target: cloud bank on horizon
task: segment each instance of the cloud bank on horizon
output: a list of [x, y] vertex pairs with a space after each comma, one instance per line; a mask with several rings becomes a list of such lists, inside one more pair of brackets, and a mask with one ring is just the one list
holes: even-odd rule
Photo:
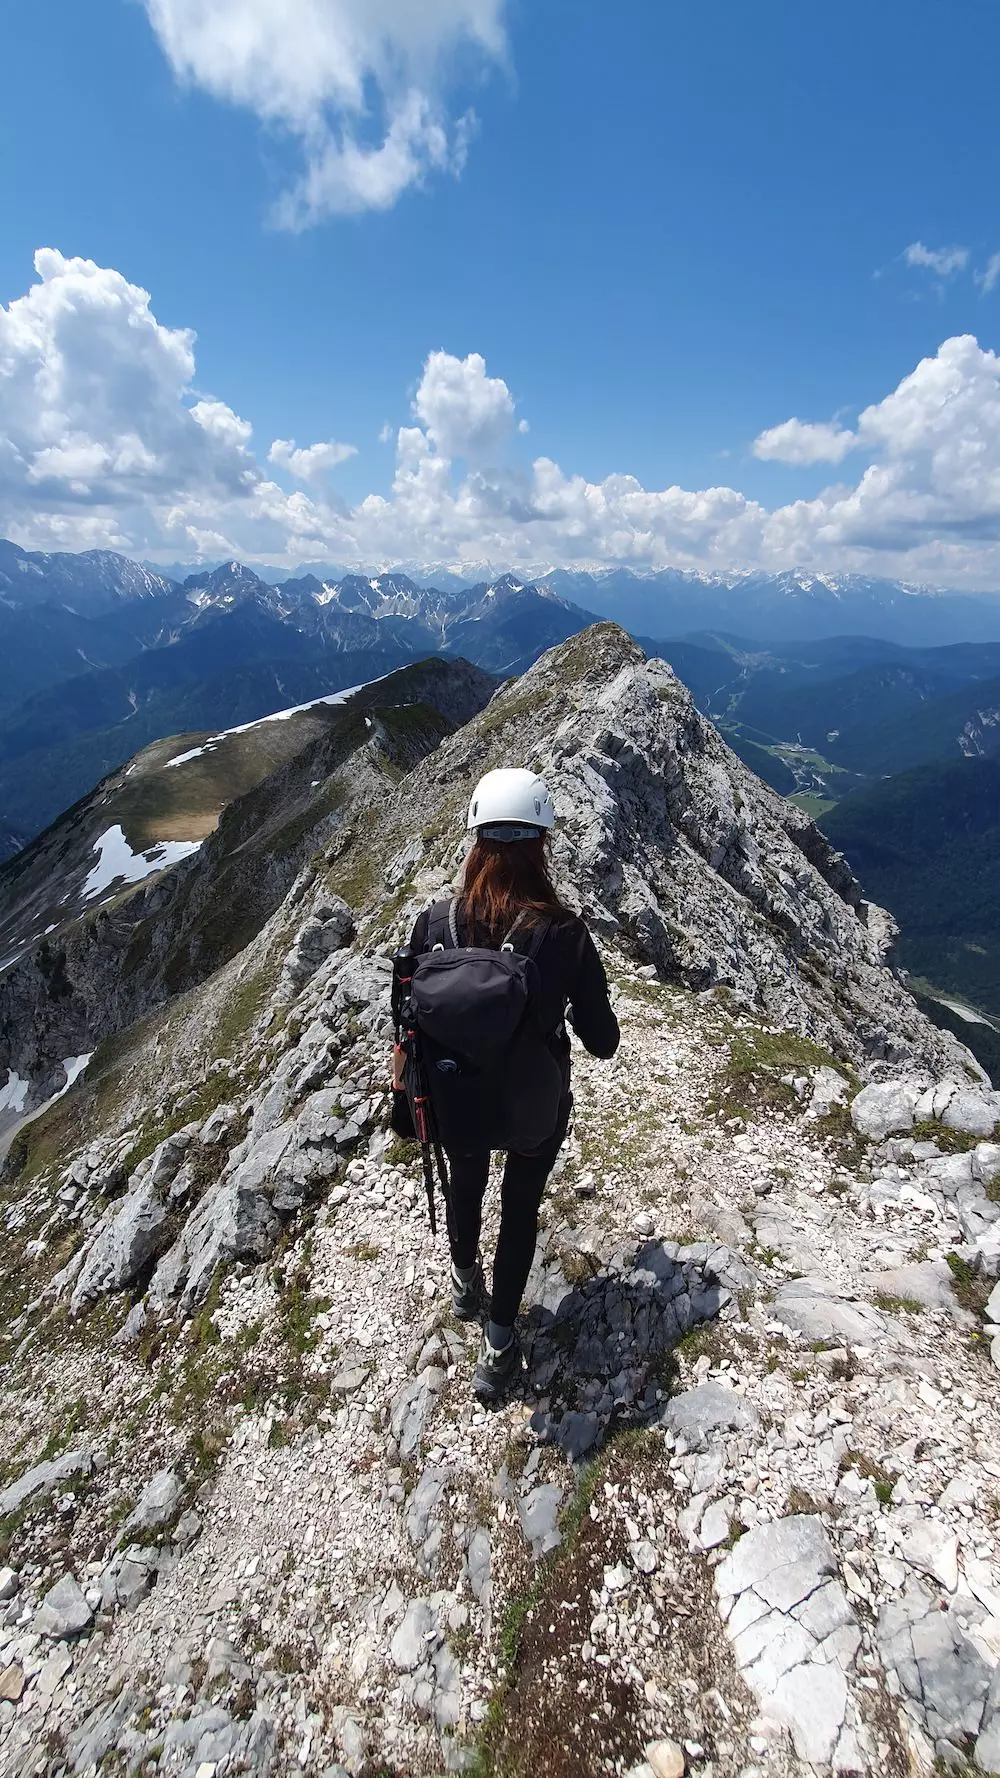
[[505, 59], [504, 0], [419, 0], [419, 4], [400, 5], [398, 0], [142, 0], [153, 30], [177, 78], [254, 112], [265, 124], [287, 132], [301, 151], [302, 171], [274, 208], [277, 226], [298, 230], [328, 216], [389, 209], [407, 188], [424, 183], [429, 174], [461, 172], [476, 119], [471, 109], [453, 117], [447, 98], [451, 88]]
[[149, 295], [117, 271], [46, 248], [35, 254], [36, 283], [0, 311], [0, 533], [29, 548], [112, 548], [160, 560], [238, 558], [288, 565], [323, 559], [349, 566], [471, 566], [497, 562], [531, 572], [554, 566], [600, 566], [849, 570], [965, 587], [1000, 587], [1000, 360], [970, 335], [951, 337], [851, 424], [793, 417], [760, 433], [752, 446], [757, 457], [794, 466], [856, 462], [854, 474], [813, 496], [770, 508], [731, 487], [646, 489], [631, 475], [614, 474], [595, 484], [541, 454], [525, 465], [510, 447], [526, 423], [505, 380], [488, 372], [483, 356], [429, 352], [406, 423], [398, 428], [393, 486], [350, 507], [335, 491], [336, 469], [357, 447], [332, 439], [303, 444], [279, 438], [256, 450], [251, 422], [196, 388], [195, 335], [157, 322]]

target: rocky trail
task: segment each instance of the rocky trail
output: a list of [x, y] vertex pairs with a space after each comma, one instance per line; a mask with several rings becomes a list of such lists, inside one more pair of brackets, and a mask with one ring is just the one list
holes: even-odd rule
[[[224, 1778], [240, 1773], [419, 1778], [443, 1774], [730, 1778], [1000, 1772], [1000, 1103], [962, 1049], [920, 1021], [846, 898], [797, 844], [763, 832], [778, 803], [680, 710], [686, 766], [682, 879], [708, 854], [719, 883], [673, 925], [650, 857], [622, 865], [621, 812], [635, 803], [641, 724], [666, 720], [663, 680], [627, 656], [613, 702], [606, 661], [574, 680], [575, 711], [548, 718], [561, 649], [446, 744], [418, 817], [407, 781], [371, 833], [313, 863], [255, 944], [207, 986], [159, 1014], [15, 1142], [0, 1188], [5, 1240], [0, 1282], [0, 1771], [14, 1778], [107, 1772]], [[450, 1319], [445, 1239], [430, 1240], [417, 1156], [384, 1130], [390, 950], [455, 863], [439, 804], [483, 767], [529, 717], [566, 811], [564, 872], [601, 934], [624, 1041], [611, 1065], [576, 1054], [574, 1129], [551, 1184], [524, 1314], [526, 1378], [504, 1407], [486, 1412], [470, 1392], [477, 1333]], [[705, 977], [720, 899], [744, 921], [743, 968]], [[718, 817], [729, 783], [743, 850], [697, 826]], [[865, 1004], [865, 1042], [842, 1043], [852, 995]], [[630, 782], [604, 798], [609, 760]], [[631, 808], [648, 847], [653, 817]]]

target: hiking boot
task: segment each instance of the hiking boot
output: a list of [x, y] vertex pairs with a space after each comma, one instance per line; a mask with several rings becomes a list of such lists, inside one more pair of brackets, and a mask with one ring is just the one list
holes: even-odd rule
[[507, 1346], [499, 1350], [492, 1346], [485, 1331], [472, 1386], [478, 1399], [487, 1402], [497, 1402], [521, 1373], [522, 1357], [519, 1339], [515, 1330]]
[[451, 1275], [452, 1311], [455, 1318], [460, 1321], [469, 1322], [481, 1319], [486, 1310], [486, 1292], [481, 1263], [477, 1260], [474, 1274], [468, 1282], [463, 1282], [458, 1279], [453, 1268]]

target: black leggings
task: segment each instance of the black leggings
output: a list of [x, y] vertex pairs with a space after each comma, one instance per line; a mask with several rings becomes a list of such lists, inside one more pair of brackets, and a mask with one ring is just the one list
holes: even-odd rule
[[[572, 1100], [565, 1100], [555, 1135], [543, 1148], [530, 1156], [508, 1152], [501, 1186], [501, 1223], [494, 1262], [490, 1316], [500, 1327], [514, 1324], [534, 1256], [538, 1227], [538, 1213], [545, 1187], [566, 1133]], [[490, 1151], [467, 1154], [448, 1153], [450, 1179], [449, 1234], [452, 1258], [456, 1266], [466, 1269], [475, 1264], [480, 1238], [483, 1202], [489, 1175]]]

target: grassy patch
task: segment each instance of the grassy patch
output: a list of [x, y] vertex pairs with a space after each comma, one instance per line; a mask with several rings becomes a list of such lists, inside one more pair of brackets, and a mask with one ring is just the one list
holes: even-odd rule
[[969, 1152], [975, 1148], [982, 1138], [951, 1129], [937, 1120], [924, 1120], [914, 1125], [910, 1133], [914, 1141], [933, 1141], [945, 1154], [959, 1154]]
[[276, 963], [240, 979], [227, 996], [224, 1005], [217, 1015], [211, 1045], [214, 1055], [229, 1056], [251, 1028], [262, 1011], [277, 982], [278, 970]]
[[599, 1265], [595, 1257], [581, 1249], [565, 1246], [559, 1250], [559, 1260], [562, 1271], [568, 1283], [575, 1288], [579, 1288], [596, 1275]]
[[364, 908], [382, 882], [381, 862], [377, 854], [375, 824], [369, 828], [360, 822], [341, 837], [341, 850], [335, 861], [328, 866], [326, 877], [328, 887], [337, 894], [356, 912]]
[[500, 733], [510, 724], [517, 721], [522, 717], [532, 715], [553, 699], [553, 693], [548, 687], [515, 694], [503, 692], [495, 697], [480, 717], [478, 726], [484, 735], [491, 737]]
[[914, 1297], [886, 1292], [874, 1292], [872, 1299], [874, 1305], [884, 1312], [891, 1314], [905, 1313], [914, 1314], [923, 1313], [926, 1305]]
[[[602, 1770], [612, 1742], [620, 1740], [618, 1771], [625, 1767], [633, 1733], [629, 1720], [635, 1705], [611, 1675], [604, 1680], [600, 1666], [588, 1670], [592, 1680], [584, 1711], [574, 1688], [570, 1697], [551, 1684], [553, 1660], [563, 1640], [582, 1641], [591, 1608], [590, 1595], [606, 1558], [605, 1529], [594, 1524], [589, 1510], [606, 1481], [616, 1488], [637, 1478], [653, 1486], [668, 1473], [662, 1433], [632, 1429], [613, 1438], [597, 1458], [583, 1470], [577, 1490], [560, 1517], [562, 1544], [534, 1568], [523, 1588], [509, 1599], [498, 1633], [502, 1678], [491, 1700], [472, 1772], [479, 1778], [530, 1778], [543, 1771], [550, 1778], [568, 1778], [599, 1769], [593, 1757], [600, 1746]], [[598, 1717], [598, 1692], [605, 1694]]]
[[39, 1463], [49, 1461], [71, 1448], [78, 1432], [86, 1426], [89, 1418], [89, 1405], [85, 1397], [81, 1396], [68, 1407], [60, 1423], [50, 1434], [38, 1458]]
[[162, 1375], [157, 1392], [169, 1394], [167, 1413], [171, 1422], [188, 1433], [187, 1455], [190, 1468], [198, 1478], [212, 1473], [231, 1437], [235, 1411], [254, 1412], [268, 1405], [291, 1418], [275, 1421], [271, 1437], [272, 1447], [290, 1442], [328, 1398], [325, 1380], [310, 1369], [307, 1362], [320, 1337], [315, 1317], [330, 1305], [312, 1292], [308, 1244], [300, 1261], [289, 1275], [279, 1265], [272, 1274], [277, 1299], [265, 1329], [260, 1322], [251, 1323], [233, 1339], [222, 1338], [213, 1316], [221, 1298], [218, 1274], [202, 1307], [188, 1327], [179, 1358], [172, 1372]]
[[281, 1276], [277, 1308], [279, 1332], [285, 1346], [294, 1359], [300, 1361], [313, 1350], [319, 1339], [316, 1317], [330, 1308], [330, 1300], [316, 1295], [312, 1292], [311, 1249], [307, 1241], [297, 1269], [286, 1280], [280, 1268], [276, 1268], [276, 1277]]
[[619, 976], [616, 984], [621, 994], [628, 999], [660, 1009], [663, 1007], [668, 997], [668, 991], [665, 985], [654, 978], [640, 978]]
[[993, 1282], [978, 1273], [959, 1255], [952, 1252], [945, 1255], [952, 1277], [952, 1285], [955, 1296], [962, 1307], [977, 1314], [981, 1313], [991, 1293]]
[[[827, 1115], [816, 1120], [814, 1127], [818, 1135], [825, 1139], [828, 1148], [839, 1164], [850, 1169], [856, 1168], [863, 1158], [866, 1145], [852, 1122], [849, 1102], [841, 1105], [833, 1105]], [[841, 1195], [850, 1188], [846, 1181], [833, 1181], [827, 1188], [836, 1195]], [[851, 1093], [859, 1085], [853, 1073], [841, 1064], [841, 1072], [851, 1073]]]
[[728, 1057], [716, 1081], [706, 1111], [721, 1118], [754, 1116], [760, 1112], [794, 1111], [799, 1103], [793, 1089], [782, 1081], [783, 1075], [804, 1073], [823, 1066], [834, 1068], [848, 1080], [848, 1068], [825, 1048], [809, 1039], [790, 1031], [773, 1031], [758, 1029], [737, 1031], [731, 1040]]

